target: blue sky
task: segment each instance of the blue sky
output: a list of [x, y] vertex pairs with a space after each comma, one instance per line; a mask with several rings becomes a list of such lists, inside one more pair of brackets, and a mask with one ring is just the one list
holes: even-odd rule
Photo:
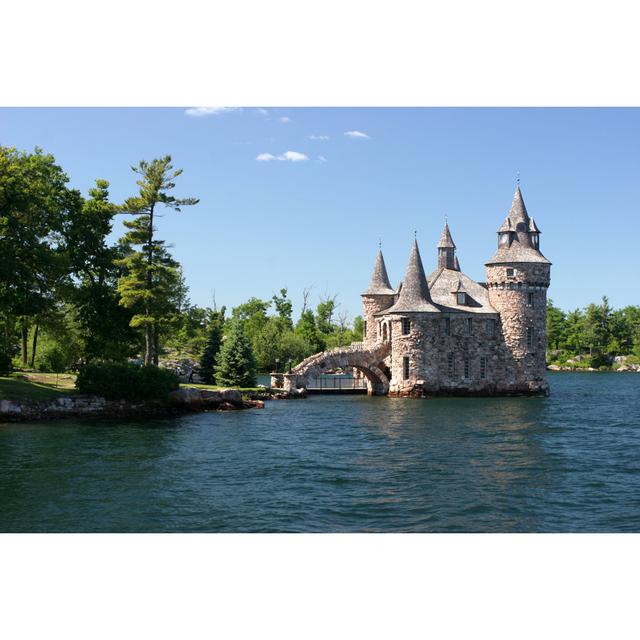
[[267, 298], [285, 285], [299, 311], [303, 288], [311, 286], [314, 306], [322, 294], [337, 294], [341, 309], [360, 314], [360, 293], [367, 287], [380, 238], [393, 285], [402, 279], [415, 229], [427, 273], [434, 268], [438, 238], [447, 214], [463, 271], [478, 281], [484, 280], [484, 263], [496, 249], [496, 232], [509, 208], [518, 170], [526, 206], [542, 230], [541, 250], [553, 262], [550, 295], [560, 307], [571, 310], [608, 295], [614, 307], [640, 303], [639, 212], [637, 191], [640, 180], [640, 109], [555, 108], [551, 109], [469, 108], [251, 108], [195, 111], [184, 108], [26, 108], [0, 109], [0, 144], [30, 150], [36, 145], [53, 154], [69, 175], [71, 184], [86, 193], [95, 178], [109, 179], [113, 200], [119, 201], [135, 192], [135, 177], [130, 167], [138, 161], [169, 154], [183, 171], [174, 195], [200, 197], [200, 204], [177, 214], [169, 213], [158, 222], [158, 235], [172, 243], [174, 256], [183, 264], [192, 302], [210, 307], [214, 290], [218, 305], [234, 306], [252, 296]]

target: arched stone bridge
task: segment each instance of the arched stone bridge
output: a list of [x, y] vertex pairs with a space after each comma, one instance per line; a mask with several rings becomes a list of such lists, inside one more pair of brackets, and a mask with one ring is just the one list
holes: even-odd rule
[[384, 363], [384, 359], [390, 354], [390, 342], [385, 342], [369, 347], [360, 342], [346, 347], [339, 347], [310, 356], [297, 365], [290, 373], [281, 375], [283, 389], [289, 391], [307, 387], [310, 381], [328, 370], [354, 368], [362, 372], [367, 380], [368, 394], [373, 395], [387, 395], [389, 387], [388, 369]]

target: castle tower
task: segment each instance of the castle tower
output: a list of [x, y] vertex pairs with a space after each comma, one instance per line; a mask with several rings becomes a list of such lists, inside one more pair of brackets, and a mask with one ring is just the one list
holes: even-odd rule
[[433, 304], [417, 242], [418, 241], [414, 240], [404, 279], [397, 301], [387, 312], [392, 313], [438, 312], [438, 310]]
[[453, 240], [447, 223], [446, 223], [437, 246], [438, 250], [438, 268], [445, 268], [460, 271], [459, 264], [455, 254], [456, 252], [456, 246]]
[[378, 340], [377, 320], [374, 315], [394, 304], [395, 292], [391, 286], [387, 272], [382, 251], [380, 250], [377, 256], [371, 280], [368, 288], [361, 296], [363, 301], [364, 333], [364, 340], [365, 344], [374, 345]]
[[498, 232], [498, 250], [486, 264], [486, 275], [490, 303], [500, 314], [503, 335], [507, 350], [506, 357], [506, 388], [515, 391], [549, 391], [546, 379], [546, 313], [547, 291], [550, 281], [550, 262], [539, 252], [539, 230], [533, 219], [529, 216], [518, 185], [509, 212]]

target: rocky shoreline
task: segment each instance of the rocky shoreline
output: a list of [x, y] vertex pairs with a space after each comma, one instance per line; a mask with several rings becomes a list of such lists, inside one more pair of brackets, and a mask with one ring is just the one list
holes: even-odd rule
[[161, 417], [211, 411], [222, 411], [263, 408], [266, 400], [292, 399], [306, 396], [302, 393], [273, 392], [270, 390], [251, 392], [243, 394], [237, 389], [212, 390], [183, 387], [171, 393], [166, 401], [145, 401], [135, 402], [111, 400], [96, 396], [67, 396], [44, 402], [22, 402], [14, 400], [0, 400], [0, 422], [21, 422], [81, 417], [118, 418], [153, 417]]

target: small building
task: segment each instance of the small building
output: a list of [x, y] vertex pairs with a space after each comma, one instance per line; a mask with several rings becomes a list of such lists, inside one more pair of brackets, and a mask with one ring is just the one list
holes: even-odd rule
[[518, 185], [509, 211], [498, 231], [498, 248], [486, 264], [486, 283], [476, 282], [462, 271], [449, 225], [445, 224], [437, 248], [437, 267], [426, 276], [417, 241], [413, 243], [404, 279], [396, 288], [391, 286], [382, 252], [378, 253], [369, 286], [362, 295], [364, 327], [364, 341], [310, 356], [287, 374], [274, 374], [273, 384], [291, 390], [308, 387], [313, 378], [330, 369], [351, 367], [361, 372], [367, 380], [368, 393], [376, 395], [484, 395], [547, 394], [546, 365], [546, 306], [551, 264], [540, 251], [540, 229], [528, 214]]
[[548, 394], [546, 375], [546, 294], [550, 281], [550, 263], [540, 251], [540, 230], [528, 213], [518, 185], [509, 212], [498, 232], [498, 248], [486, 264], [486, 283], [477, 283], [462, 271], [449, 225], [445, 224], [437, 249], [437, 267], [429, 276], [425, 274], [417, 240], [413, 244], [404, 279], [396, 289], [391, 286], [382, 252], [378, 253], [370, 285], [362, 295], [365, 327], [364, 346], [371, 349], [383, 343], [389, 343], [389, 352], [382, 365], [389, 382], [389, 393], [403, 395], [418, 391], [428, 394], [493, 395], [522, 393], [533, 394]]

